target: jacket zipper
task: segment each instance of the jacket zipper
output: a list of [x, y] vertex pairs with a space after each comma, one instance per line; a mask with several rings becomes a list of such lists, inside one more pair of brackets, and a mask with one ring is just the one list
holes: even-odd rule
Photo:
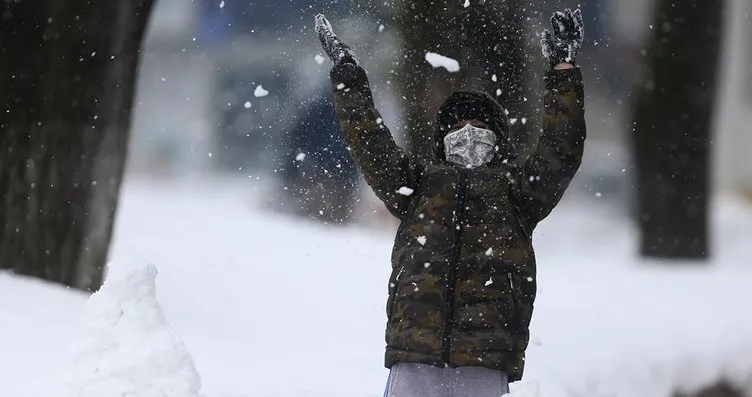
[[465, 210], [465, 202], [467, 186], [467, 171], [460, 168], [457, 192], [457, 204], [455, 209], [454, 238], [454, 250], [451, 263], [449, 263], [447, 275], [447, 283], [445, 295], [446, 318], [443, 339], [443, 350], [442, 359], [446, 366], [450, 365], [451, 336], [454, 325], [454, 296], [456, 280], [456, 271], [461, 254], [461, 241]]

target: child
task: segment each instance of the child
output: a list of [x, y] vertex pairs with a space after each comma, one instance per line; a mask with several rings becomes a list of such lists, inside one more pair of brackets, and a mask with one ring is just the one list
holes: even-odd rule
[[421, 163], [409, 158], [397, 144], [375, 108], [365, 71], [359, 65], [352, 50], [340, 41], [323, 15], [316, 15], [316, 29], [326, 53], [334, 63], [330, 76], [341, 129], [349, 144], [351, 154], [372, 190], [401, 222], [394, 240], [387, 312], [385, 366], [391, 369], [385, 395], [394, 397], [433, 396], [497, 397], [508, 392], [508, 382], [521, 380], [536, 289], [536, 264], [532, 242], [533, 229], [554, 209], [581, 164], [586, 132], [582, 76], [574, 61], [583, 39], [583, 25], [580, 10], [568, 10], [552, 15], [553, 32], [545, 30], [540, 44], [552, 69], [546, 73], [542, 132], [530, 157], [518, 161], [504, 110], [490, 95], [472, 92], [454, 92], [438, 110], [432, 159]]

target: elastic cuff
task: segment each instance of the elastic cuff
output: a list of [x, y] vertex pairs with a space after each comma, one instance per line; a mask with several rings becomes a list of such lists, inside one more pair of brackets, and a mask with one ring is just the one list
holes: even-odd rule
[[582, 78], [581, 69], [575, 66], [574, 68], [568, 69], [564, 69], [560, 70], [552, 69], [547, 72], [544, 78], [545, 86], [547, 90], [560, 88], [562, 84], [570, 82], [581, 82]]

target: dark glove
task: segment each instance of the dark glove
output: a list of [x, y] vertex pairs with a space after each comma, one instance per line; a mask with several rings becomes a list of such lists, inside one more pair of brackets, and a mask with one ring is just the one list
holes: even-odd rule
[[541, 43], [543, 56], [547, 59], [552, 67], [560, 63], [565, 62], [575, 65], [575, 59], [583, 41], [584, 31], [582, 15], [580, 9], [576, 9], [573, 13], [570, 9], [566, 9], [564, 12], [558, 11], [553, 14], [551, 21], [553, 32], [545, 29], [542, 36]]
[[334, 33], [331, 25], [322, 13], [315, 16], [315, 30], [317, 33], [322, 44], [323, 49], [334, 64], [335, 66], [344, 63], [351, 63], [355, 65], [358, 65], [355, 55], [351, 48], [342, 42], [340, 40]]

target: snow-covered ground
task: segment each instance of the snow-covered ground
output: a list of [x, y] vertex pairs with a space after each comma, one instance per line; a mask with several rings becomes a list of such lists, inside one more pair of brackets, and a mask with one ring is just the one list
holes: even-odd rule
[[[111, 258], [126, 263], [152, 263], [157, 267], [156, 296], [165, 316], [156, 323], [173, 328], [180, 337], [165, 337], [179, 349], [183, 341], [201, 377], [202, 391], [206, 397], [305, 396], [382, 396], [387, 373], [382, 365], [385, 310], [392, 232], [358, 227], [324, 227], [256, 210], [238, 188], [166, 186], [154, 182], [130, 181], [125, 188]], [[667, 397], [679, 385], [691, 390], [723, 377], [739, 384], [752, 384], [752, 245], [752, 210], [726, 197], [718, 200], [713, 224], [717, 233], [713, 266], [650, 265], [634, 258], [634, 232], [606, 205], [593, 200], [584, 204], [570, 197], [536, 230], [535, 243], [539, 261], [539, 296], [536, 302], [525, 380], [512, 385], [515, 396], [568, 397]], [[71, 363], [82, 362], [92, 330], [111, 346], [115, 342], [91, 317], [92, 306], [81, 293], [0, 272], [0, 397], [60, 397], [62, 385], [71, 372]]]

